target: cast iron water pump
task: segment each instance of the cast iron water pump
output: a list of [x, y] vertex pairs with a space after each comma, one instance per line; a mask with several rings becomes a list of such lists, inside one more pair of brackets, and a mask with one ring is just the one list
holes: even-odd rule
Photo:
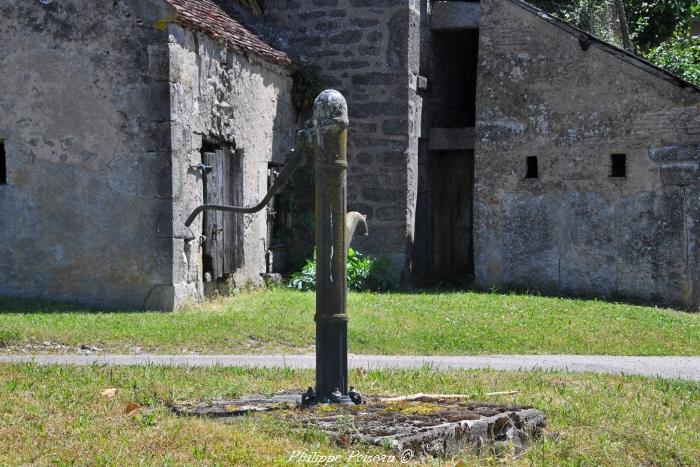
[[348, 390], [347, 330], [347, 252], [356, 230], [360, 235], [367, 236], [368, 230], [365, 217], [357, 212], [347, 213], [347, 144], [349, 120], [346, 100], [338, 91], [326, 90], [317, 97], [314, 104], [313, 126], [297, 132], [297, 146], [275, 182], [261, 202], [255, 206], [243, 207], [216, 205], [202, 205], [195, 209], [185, 223], [189, 227], [201, 211], [212, 210], [241, 213], [254, 213], [262, 210], [283, 187], [296, 170], [304, 164], [309, 154], [313, 152], [316, 175], [315, 196], [316, 290], [316, 388], [310, 388], [302, 397], [302, 405], [311, 405], [317, 403], [361, 403], [361, 395], [352, 389]]

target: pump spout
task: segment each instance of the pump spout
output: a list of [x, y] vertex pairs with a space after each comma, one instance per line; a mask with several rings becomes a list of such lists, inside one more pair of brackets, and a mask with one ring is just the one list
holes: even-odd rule
[[366, 216], [354, 211], [346, 214], [345, 225], [346, 232], [345, 239], [345, 249], [347, 254], [355, 233], [362, 237], [368, 237], [368, 227], [366, 219]]

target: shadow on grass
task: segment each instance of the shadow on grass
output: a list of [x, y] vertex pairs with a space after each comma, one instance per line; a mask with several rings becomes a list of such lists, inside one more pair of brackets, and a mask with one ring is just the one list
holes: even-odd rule
[[[510, 288], [503, 290], [497, 289], [485, 290], [476, 288], [472, 285], [461, 285], [453, 283], [440, 283], [433, 285], [421, 287], [417, 286], [384, 291], [350, 292], [354, 293], [370, 293], [380, 295], [438, 295], [461, 294], [469, 293], [482, 296], [496, 295], [501, 296], [526, 297], [568, 300], [580, 300], [612, 304], [665, 309], [693, 314], [697, 314], [698, 310], [688, 308], [680, 304], [671, 304], [660, 299], [647, 301], [621, 295], [614, 295], [607, 297], [600, 297], [578, 294], [562, 294], [546, 293], [524, 289]], [[123, 314], [144, 313], [144, 310], [123, 310], [80, 304], [47, 300], [0, 296], [0, 315], [13, 313], [36, 314], [69, 313], [108, 314]], [[292, 293], [297, 293], [296, 289], [290, 288], [282, 288]], [[281, 289], [273, 288], [269, 292], [276, 292]]]
[[0, 296], [0, 315], [13, 313], [34, 314], [73, 313], [84, 313], [97, 314], [116, 313], [120, 314], [143, 313], [143, 310], [118, 310], [110, 309], [94, 306], [88, 306], [83, 304], [69, 303], [47, 300]]
[[692, 314], [697, 314], [700, 310], [691, 308], [684, 304], [671, 302], [659, 296], [646, 300], [619, 293], [614, 293], [608, 296], [597, 296], [590, 294], [579, 294], [571, 292], [556, 293], [552, 292], [535, 291], [523, 288], [513, 287], [502, 289], [493, 288], [489, 290], [476, 288], [473, 284], [464, 284], [460, 285], [453, 282], [444, 282], [425, 286], [413, 285], [408, 288], [402, 288], [394, 290], [371, 292], [378, 294], [389, 295], [393, 294], [400, 295], [439, 295], [468, 293], [485, 296], [491, 295], [539, 298], [586, 301], [596, 302], [614, 305], [623, 305], [647, 308], [656, 308]]

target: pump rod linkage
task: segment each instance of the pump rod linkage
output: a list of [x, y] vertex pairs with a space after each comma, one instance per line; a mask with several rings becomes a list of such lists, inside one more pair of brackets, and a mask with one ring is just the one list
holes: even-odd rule
[[310, 130], [300, 130], [297, 134], [297, 147], [290, 152], [290, 157], [266, 195], [259, 203], [253, 206], [247, 207], [207, 204], [199, 206], [192, 212], [185, 222], [185, 226], [189, 227], [200, 213], [208, 210], [212, 210], [228, 212], [252, 214], [263, 210], [274, 196], [279, 193], [297, 169], [303, 166], [307, 158], [307, 148], [306, 144], [309, 137]]

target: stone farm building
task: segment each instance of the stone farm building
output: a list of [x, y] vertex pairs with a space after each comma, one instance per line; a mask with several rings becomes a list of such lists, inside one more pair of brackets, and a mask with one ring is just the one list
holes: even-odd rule
[[111, 307], [170, 310], [204, 297], [205, 281], [261, 282], [261, 274], [283, 267], [284, 247], [274, 241], [274, 209], [254, 215], [210, 216], [187, 229], [183, 222], [193, 208], [205, 201], [252, 205], [264, 196], [275, 167], [282, 163], [305, 116], [295, 113], [294, 70], [313, 69], [323, 84], [345, 94], [350, 108], [349, 207], [367, 215], [371, 236], [357, 245], [361, 251], [390, 259], [394, 272], [408, 284], [412, 278], [472, 276], [478, 288], [526, 289], [551, 294], [615, 297], [696, 309], [700, 298], [700, 91], [694, 86], [542, 12], [520, 0], [446, 1], [402, 0], [2, 0], [0, 12], [0, 294], [56, 299]]

